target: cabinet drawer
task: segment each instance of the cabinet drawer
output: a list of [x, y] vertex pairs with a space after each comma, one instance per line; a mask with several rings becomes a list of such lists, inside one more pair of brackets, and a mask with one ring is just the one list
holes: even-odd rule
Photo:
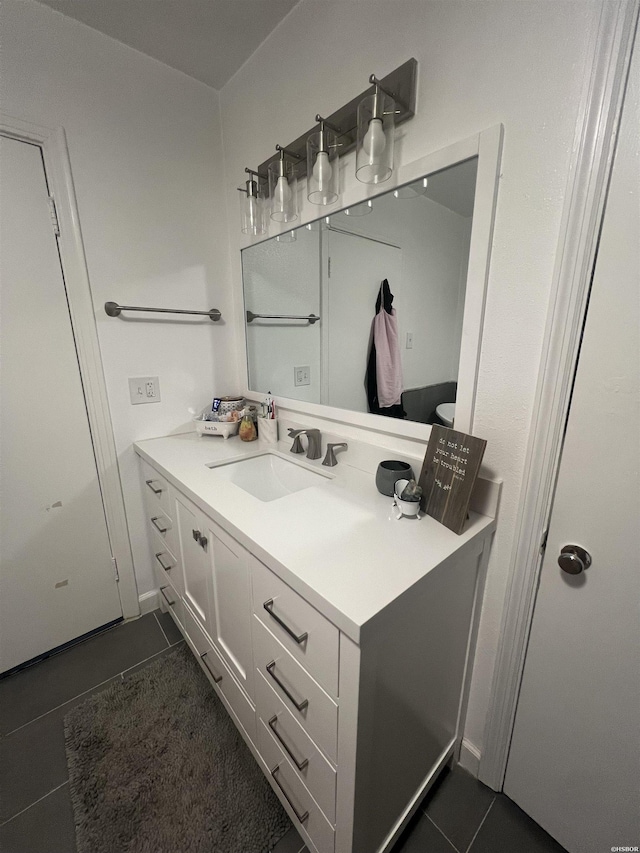
[[337, 753], [337, 705], [330, 697], [267, 629], [255, 615], [253, 621], [254, 657], [256, 669], [263, 674], [268, 684], [281, 699], [296, 720], [335, 764]]
[[263, 721], [258, 721], [258, 749], [265, 763], [273, 786], [291, 816], [295, 826], [312, 849], [322, 853], [331, 853], [334, 849], [334, 830], [305, 786], [296, 774], [281, 748], [272, 737]]
[[185, 612], [183, 600], [170, 583], [160, 585], [160, 594], [167, 609], [182, 632], [184, 632], [185, 616]]
[[170, 517], [161, 510], [157, 510], [155, 513], [148, 516], [151, 530], [160, 537], [165, 544], [174, 554], [178, 554], [179, 546], [177, 532], [174, 524]]
[[159, 534], [153, 533], [151, 537], [152, 554], [154, 574], [159, 587], [169, 584], [174, 588], [179, 596], [182, 597], [184, 593], [184, 584], [182, 576], [182, 567], [178, 559], [175, 555], [168, 547]]
[[335, 824], [336, 771], [322, 754], [300, 725], [296, 721], [283, 702], [268, 685], [264, 676], [260, 672], [256, 678], [256, 711], [282, 749], [287, 755], [296, 773], [304, 783], [330, 822]]
[[339, 637], [339, 630], [297, 593], [254, 557], [250, 557], [251, 565], [254, 613], [280, 641], [284, 646], [334, 698], [338, 695]]
[[215, 687], [226, 701], [251, 741], [255, 743], [255, 709], [219, 655], [191, 612], [189, 607], [185, 603], [184, 610], [185, 626], [186, 632], [210, 677]]
[[141, 459], [141, 465], [143, 489], [147, 506], [151, 514], [162, 511], [171, 518], [171, 499], [169, 491], [169, 485], [165, 478], [146, 462]]

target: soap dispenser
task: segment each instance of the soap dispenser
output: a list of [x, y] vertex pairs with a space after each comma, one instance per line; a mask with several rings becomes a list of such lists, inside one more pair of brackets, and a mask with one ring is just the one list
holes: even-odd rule
[[252, 406], [246, 409], [239, 428], [239, 435], [241, 440], [246, 441], [252, 441], [257, 439], [257, 430], [255, 420], [256, 408]]

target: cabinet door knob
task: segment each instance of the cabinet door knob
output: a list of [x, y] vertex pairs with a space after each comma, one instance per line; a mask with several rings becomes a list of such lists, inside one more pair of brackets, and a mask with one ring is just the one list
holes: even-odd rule
[[192, 528], [192, 534], [193, 538], [197, 543], [198, 541], [199, 543], [201, 534], [199, 530], [193, 529]]
[[208, 539], [204, 536], [200, 535], [199, 540], [199, 544], [206, 552], [208, 544]]
[[589, 568], [592, 562], [591, 555], [584, 549], [576, 545], [567, 545], [562, 548], [557, 561], [561, 569], [570, 574], [576, 575]]

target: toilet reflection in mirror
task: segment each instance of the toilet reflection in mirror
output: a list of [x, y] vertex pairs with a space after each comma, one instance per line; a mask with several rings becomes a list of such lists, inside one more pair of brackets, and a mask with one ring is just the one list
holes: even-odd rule
[[[293, 244], [268, 239], [242, 250], [245, 308], [254, 314], [273, 315], [246, 323], [249, 390], [360, 412], [372, 412], [423, 423], [452, 426], [456, 399], [478, 158], [473, 157], [317, 221], [312, 227], [298, 228]], [[383, 281], [388, 280], [397, 334], [397, 348], [390, 363], [396, 388], [400, 382], [397, 406], [373, 405], [366, 379], [371, 348], [376, 302]], [[379, 373], [390, 366], [384, 349]], [[300, 319], [312, 314], [321, 317], [317, 324]]]

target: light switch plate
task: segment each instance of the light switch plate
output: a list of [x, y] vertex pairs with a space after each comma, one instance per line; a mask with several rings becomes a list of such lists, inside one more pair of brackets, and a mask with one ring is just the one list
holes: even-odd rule
[[160, 398], [159, 377], [148, 376], [144, 377], [128, 378], [130, 398], [131, 405], [146, 403], [160, 402]]
[[310, 385], [310, 366], [295, 366], [294, 369], [294, 385], [299, 386]]

